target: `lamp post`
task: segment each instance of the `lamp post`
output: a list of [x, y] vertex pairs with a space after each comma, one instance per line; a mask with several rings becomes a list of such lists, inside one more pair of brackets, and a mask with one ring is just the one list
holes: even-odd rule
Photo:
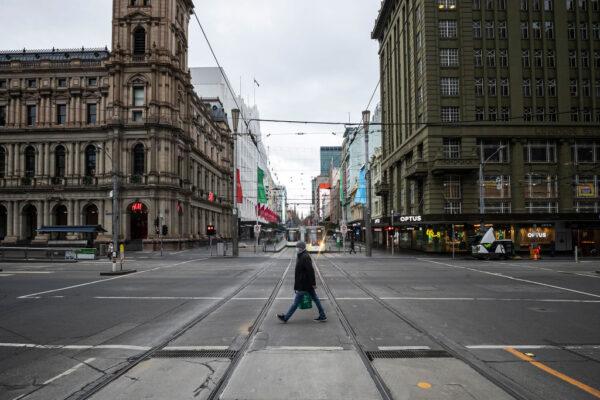
[[365, 164], [366, 184], [367, 186], [366, 191], [367, 195], [365, 211], [365, 231], [366, 257], [372, 257], [372, 238], [371, 215], [371, 176], [369, 164], [369, 135], [370, 111], [366, 110], [362, 112], [364, 134], [365, 136]]
[[[508, 146], [502, 144], [497, 150], [484, 160], [480, 162], [479, 169], [479, 192], [480, 214], [480, 231], [483, 235], [485, 233], [484, 218], [485, 211], [484, 188], [484, 167], [490, 159], [496, 155], [496, 154]], [[480, 159], [483, 157], [483, 153], [482, 156]]]
[[236, 150], [238, 127], [239, 125], [240, 109], [232, 109], [233, 137], [232, 167], [233, 169], [233, 188], [232, 221], [231, 225], [232, 233], [232, 257], [239, 257], [238, 230], [238, 219], [237, 196], [237, 155]]

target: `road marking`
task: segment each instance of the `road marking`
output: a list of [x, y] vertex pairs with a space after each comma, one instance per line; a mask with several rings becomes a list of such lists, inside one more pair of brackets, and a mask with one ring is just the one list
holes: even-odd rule
[[526, 279], [518, 278], [502, 274], [479, 270], [478, 269], [461, 266], [443, 263], [426, 259], [418, 259], [418, 260], [437, 264], [459, 269], [463, 269], [484, 274], [500, 277], [516, 281], [524, 282], [537, 285], [548, 287], [580, 294], [593, 297], [600, 298], [600, 295], [590, 293], [576, 290], [553, 285], [543, 283]]
[[163, 297], [151, 296], [95, 296], [94, 299], [120, 300], [223, 300], [225, 297], [173, 297], [165, 296]]
[[171, 351], [202, 351], [209, 350], [207, 351], [222, 350], [228, 350], [230, 346], [168, 346], [170, 347], [166, 347], [162, 350]]
[[10, 271], [6, 271], [6, 273], [15, 274], [33, 274], [31, 275], [38, 274], [52, 274], [55, 272], [49, 271], [32, 271], [16, 270], [12, 270]]
[[522, 302], [544, 302], [567, 303], [600, 303], [600, 300], [590, 300], [568, 299], [543, 299], [521, 298], [466, 298], [468, 297], [460, 298], [442, 298], [444, 297], [437, 298], [411, 297], [382, 297], [381, 300], [397, 300], [420, 301], [489, 301]]
[[0, 277], [8, 277], [13, 276], [13, 274], [0, 273]]
[[235, 297], [230, 300], [245, 300], [249, 301], [268, 300], [268, 298], [264, 297]]
[[591, 275], [584, 273], [588, 271], [578, 272], [571, 271], [555, 270], [550, 268], [546, 268], [535, 265], [527, 264], [504, 263], [494, 262], [497, 266], [503, 265], [507, 265], [521, 268], [524, 267], [548, 271], [565, 274], [576, 275], [586, 277], [590, 277], [600, 279], [600, 276]]
[[508, 346], [505, 350], [520, 359], [527, 362], [536, 367], [551, 375], [564, 381], [597, 398], [600, 398], [600, 391], [568, 376], [558, 371], [551, 368], [540, 362], [536, 361], [532, 358]]
[[95, 360], [95, 358], [89, 358], [83, 362], [78, 364], [64, 372], [44, 382], [43, 381], [43, 385], [47, 385], [57, 380], [74, 372], [83, 366], [89, 364]]
[[344, 347], [338, 346], [267, 346], [266, 348], [267, 350], [288, 351], [342, 351]]
[[40, 295], [62, 291], [100, 283], [102, 283], [118, 279], [121, 279], [161, 269], [171, 268], [193, 262], [208, 260], [210, 258], [202, 258], [200, 259], [196, 259], [165, 266], [156, 267], [151, 269], [137, 272], [131, 274], [118, 276], [94, 281], [85, 283], [52, 290], [25, 295], [18, 297], [18, 299], [22, 299], [33, 298]]
[[503, 350], [509, 348], [527, 350], [534, 349], [538, 349], [577, 350], [589, 350], [600, 349], [600, 345], [569, 345], [565, 346], [547, 345], [489, 345], [486, 344], [482, 345], [468, 345], [464, 347], [475, 350]]
[[336, 300], [352, 301], [353, 300], [373, 300], [373, 298], [369, 297], [343, 297], [337, 298], [336, 296]]
[[147, 346], [118, 345], [45, 345], [25, 343], [0, 343], [0, 347], [21, 348], [46, 349], [74, 350], [98, 350], [96, 349], [105, 350], [125, 350], [146, 351], [151, 348]]
[[428, 350], [432, 349], [428, 346], [378, 346], [378, 350], [383, 351], [394, 351], [413, 350]]

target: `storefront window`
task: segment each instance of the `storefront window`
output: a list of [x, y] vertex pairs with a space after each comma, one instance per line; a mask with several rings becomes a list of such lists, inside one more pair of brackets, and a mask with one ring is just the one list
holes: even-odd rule
[[551, 245], [555, 240], [555, 229], [552, 225], [545, 226], [536, 226], [522, 227], [519, 232], [521, 245], [529, 246], [533, 243], [540, 245]]

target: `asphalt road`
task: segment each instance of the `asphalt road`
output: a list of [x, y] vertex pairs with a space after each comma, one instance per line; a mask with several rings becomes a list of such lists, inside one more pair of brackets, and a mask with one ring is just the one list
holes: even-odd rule
[[160, 256], [140, 253], [127, 261], [126, 265], [139, 273], [119, 277], [102, 277], [98, 274], [111, 268], [105, 260], [73, 264], [47, 263], [2, 263], [0, 275], [0, 400], [43, 399], [306, 399], [590, 399], [600, 398], [600, 284], [599, 263], [552, 259], [538, 261], [482, 261], [415, 255], [391, 256], [377, 253], [373, 258], [335, 254], [313, 256], [318, 269], [317, 289], [330, 319], [325, 323], [313, 323], [316, 310], [298, 311], [286, 325], [279, 322], [274, 315], [287, 309], [293, 295], [293, 253], [290, 249], [278, 254], [254, 254], [245, 250], [239, 259], [213, 258], [199, 249]]

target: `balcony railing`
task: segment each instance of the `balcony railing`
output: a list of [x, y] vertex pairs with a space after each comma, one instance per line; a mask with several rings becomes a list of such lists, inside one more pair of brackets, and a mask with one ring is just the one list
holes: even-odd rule
[[469, 173], [474, 171], [479, 168], [479, 160], [476, 158], [439, 158], [434, 160], [431, 166], [431, 170], [434, 175], [440, 175], [448, 173]]
[[377, 182], [375, 185], [375, 194], [378, 196], [386, 196], [389, 194], [390, 190], [390, 185], [386, 182]]
[[415, 179], [425, 177], [428, 175], [429, 168], [426, 162], [421, 160], [417, 160], [410, 164], [406, 168], [406, 177], [409, 179]]

